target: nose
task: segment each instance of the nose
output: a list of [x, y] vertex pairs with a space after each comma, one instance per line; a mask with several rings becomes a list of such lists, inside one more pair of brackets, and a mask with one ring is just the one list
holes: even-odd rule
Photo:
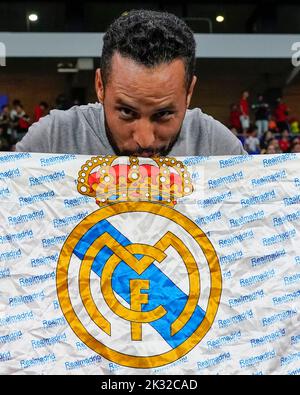
[[151, 121], [142, 119], [139, 119], [135, 124], [135, 128], [133, 134], [133, 138], [136, 143], [142, 148], [146, 149], [150, 147], [153, 147], [153, 145], [155, 141], [155, 135], [154, 126]]

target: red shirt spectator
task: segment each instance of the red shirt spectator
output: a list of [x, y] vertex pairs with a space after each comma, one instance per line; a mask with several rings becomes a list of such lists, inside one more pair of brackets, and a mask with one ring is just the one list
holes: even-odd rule
[[281, 151], [285, 153], [288, 152], [289, 152], [291, 146], [289, 134], [288, 130], [284, 130], [286, 131], [283, 131], [281, 139], [279, 140], [279, 144]]
[[40, 106], [36, 106], [34, 110], [34, 122], [38, 122], [41, 117], [43, 116], [43, 112]]
[[19, 119], [18, 124], [19, 128], [23, 130], [27, 130], [29, 127], [30, 126], [29, 117], [25, 115], [25, 116]]
[[230, 116], [230, 127], [235, 129], [240, 130], [241, 127], [240, 116], [241, 115], [236, 104], [234, 104], [231, 109]]
[[34, 122], [38, 122], [40, 118], [46, 115], [47, 115], [47, 111], [49, 106], [48, 105], [46, 102], [40, 102], [40, 104], [35, 107], [34, 112]]
[[280, 141], [279, 139], [279, 145], [282, 152], [285, 153], [289, 151], [290, 147], [290, 143], [289, 141], [285, 139], [281, 139]]
[[249, 94], [246, 90], [245, 92], [243, 92], [242, 98], [240, 100], [240, 105], [241, 115], [244, 115], [249, 116], [249, 107], [248, 100]]
[[243, 115], [249, 115], [249, 107], [248, 102], [247, 100], [242, 98], [240, 101], [240, 105], [241, 109]]
[[279, 122], [285, 122], [287, 121], [288, 113], [288, 108], [286, 104], [280, 101], [279, 102], [276, 108], [275, 109], [275, 113], [276, 121]]

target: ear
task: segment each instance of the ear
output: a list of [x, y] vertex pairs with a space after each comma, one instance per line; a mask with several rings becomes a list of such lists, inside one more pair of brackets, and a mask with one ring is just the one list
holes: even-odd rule
[[186, 105], [187, 109], [189, 107], [193, 92], [195, 85], [197, 81], [197, 77], [195, 76], [193, 76], [193, 78], [187, 93]]
[[95, 79], [95, 89], [99, 102], [103, 104], [104, 98], [104, 89], [102, 77], [101, 73], [101, 69], [99, 67], [97, 70], [96, 68]]

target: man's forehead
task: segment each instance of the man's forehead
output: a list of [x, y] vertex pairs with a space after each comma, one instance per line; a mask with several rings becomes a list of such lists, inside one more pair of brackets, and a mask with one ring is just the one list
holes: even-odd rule
[[115, 97], [116, 104], [117, 104], [129, 107], [134, 110], [138, 110], [141, 106], [146, 105], [151, 106], [152, 111], [159, 111], [168, 109], [169, 110], [175, 109], [177, 103], [176, 96], [172, 94], [168, 95], [162, 92], [159, 96], [154, 96], [146, 95], [141, 99], [133, 92], [129, 92], [129, 94], [123, 93], [118, 91]]
[[177, 92], [185, 89], [185, 66], [183, 60], [179, 58], [167, 63], [163, 63], [152, 67], [148, 67], [137, 62], [130, 58], [125, 57], [118, 53], [115, 53], [112, 58], [110, 74], [108, 84], [115, 88], [123, 88], [133, 90], [138, 90], [157, 91], [157, 93], [164, 91], [166, 93]]

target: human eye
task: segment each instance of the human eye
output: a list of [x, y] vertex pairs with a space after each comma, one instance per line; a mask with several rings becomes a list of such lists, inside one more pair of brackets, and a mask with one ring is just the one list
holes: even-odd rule
[[174, 114], [174, 111], [164, 110], [166, 111], [161, 111], [159, 112], [154, 115], [155, 119], [163, 121], [165, 120], [169, 120]]
[[118, 110], [122, 118], [127, 120], [132, 119], [136, 117], [136, 112], [130, 109], [131, 108], [123, 107], [119, 107]]

